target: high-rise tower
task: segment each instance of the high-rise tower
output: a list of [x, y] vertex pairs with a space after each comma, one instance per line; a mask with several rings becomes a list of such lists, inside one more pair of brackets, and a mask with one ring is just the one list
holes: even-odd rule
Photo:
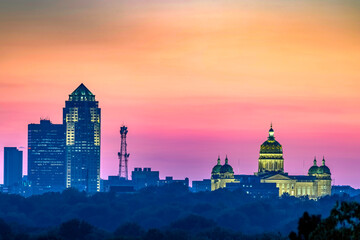
[[122, 126], [120, 129], [121, 141], [120, 152], [118, 153], [119, 161], [119, 177], [124, 177], [127, 181], [128, 179], [128, 159], [129, 155], [127, 152], [127, 147], [126, 136], [128, 132], [127, 128], [126, 126]]
[[98, 106], [98, 101], [95, 100], [95, 95], [90, 92], [85, 86], [84, 84], [80, 84], [78, 88], [69, 95], [69, 100], [65, 102], [65, 107], [63, 110], [63, 122], [65, 126], [66, 136], [66, 187], [72, 187], [89, 192], [93, 192], [100, 191], [100, 134], [101, 110]]
[[19, 150], [15, 147], [4, 147], [4, 185], [7, 186], [11, 186], [16, 184], [20, 184], [22, 180], [22, 172], [23, 156], [23, 152]]
[[41, 119], [39, 124], [28, 124], [28, 177], [32, 185], [33, 193], [41, 193], [49, 191], [60, 191], [64, 190], [66, 181], [66, 172], [65, 149], [65, 129], [63, 124], [54, 124], [49, 120], [45, 120]]

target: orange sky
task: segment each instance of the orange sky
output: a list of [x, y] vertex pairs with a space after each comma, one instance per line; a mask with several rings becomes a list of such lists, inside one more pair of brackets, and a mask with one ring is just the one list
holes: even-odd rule
[[352, 166], [358, 163], [356, 140], [360, 132], [360, 4], [356, 1], [261, 1], [257, 0], [233, 1], [94, 1], [74, 1], [70, 2], [37, 0], [31, 1], [0, 1], [0, 146], [27, 146], [27, 123], [37, 123], [40, 117], [48, 117], [55, 123], [61, 123], [64, 100], [82, 82], [96, 95], [102, 109], [102, 158], [101, 173], [103, 178], [117, 173], [118, 129], [123, 122], [129, 125], [130, 167], [149, 166], [160, 171], [162, 176], [173, 175], [178, 178], [189, 177], [194, 180], [208, 177], [219, 153], [223, 157], [227, 153], [237, 173], [252, 173], [256, 171], [259, 146], [266, 138], [270, 121], [274, 121], [275, 135], [284, 148], [285, 158], [285, 170], [294, 174], [305, 174], [315, 154], [319, 158], [324, 154], [327, 158], [337, 184], [351, 184], [358, 187], [357, 172]]

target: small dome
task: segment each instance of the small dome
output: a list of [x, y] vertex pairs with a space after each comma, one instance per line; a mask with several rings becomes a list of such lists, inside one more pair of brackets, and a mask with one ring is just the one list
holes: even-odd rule
[[220, 172], [221, 173], [234, 173], [233, 169], [228, 163], [228, 159], [226, 156], [225, 163], [222, 167], [221, 165]]
[[310, 175], [316, 174], [319, 168], [317, 165], [316, 161], [316, 157], [314, 160], [314, 165], [310, 167], [309, 171], [308, 172], [309, 176]]
[[325, 159], [323, 158], [322, 162], [322, 166], [319, 167], [317, 171], [318, 174], [327, 174], [331, 175], [330, 169], [325, 165]]
[[330, 169], [326, 166], [320, 166], [317, 171], [318, 174], [330, 174], [331, 175]]
[[212, 174], [216, 174], [220, 173], [220, 170], [222, 166], [221, 167], [220, 160], [220, 156], [219, 156], [217, 161], [217, 165], [214, 166], [212, 170]]

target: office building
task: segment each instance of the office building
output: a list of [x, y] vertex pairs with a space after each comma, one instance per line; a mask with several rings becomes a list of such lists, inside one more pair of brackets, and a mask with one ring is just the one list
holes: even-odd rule
[[4, 147], [4, 186], [10, 187], [12, 186], [21, 184], [22, 178], [22, 172], [23, 156], [23, 152], [19, 150], [15, 147]]
[[40, 124], [28, 124], [28, 177], [33, 189], [33, 193], [39, 194], [50, 191], [61, 191], [65, 189], [66, 178], [65, 149], [65, 130], [63, 124], [52, 124], [50, 120], [40, 120]]
[[65, 103], [65, 107], [63, 110], [63, 123], [65, 127], [66, 141], [66, 187], [74, 187], [81, 191], [94, 192], [100, 191], [100, 134], [101, 110], [98, 106], [98, 101], [95, 100], [95, 95], [88, 90], [84, 84], [80, 84], [76, 90], [69, 95], [69, 99]]

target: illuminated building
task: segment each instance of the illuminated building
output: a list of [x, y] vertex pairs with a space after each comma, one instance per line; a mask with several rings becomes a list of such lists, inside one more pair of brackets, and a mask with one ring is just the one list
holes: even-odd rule
[[226, 187], [227, 182], [228, 183], [235, 182], [234, 173], [233, 168], [228, 164], [228, 160], [227, 156], [226, 156], [224, 165], [221, 165], [220, 160], [220, 156], [219, 156], [217, 161], [217, 165], [214, 166], [212, 170], [211, 179], [211, 189], [212, 191], [217, 189]]
[[69, 100], [65, 102], [65, 107], [63, 110], [63, 123], [65, 127], [66, 137], [66, 187], [72, 187], [89, 192], [95, 192], [100, 191], [100, 136], [101, 110], [98, 106], [98, 101], [95, 100], [95, 95], [90, 92], [82, 83], [76, 90], [69, 95]]
[[[258, 172], [254, 175], [259, 178], [261, 183], [271, 183], [276, 184], [280, 196], [286, 193], [295, 197], [307, 196], [313, 199], [327, 195], [331, 195], [331, 173], [329, 168], [325, 164], [325, 159], [323, 158], [321, 166], [317, 166], [316, 159], [314, 161], [314, 165], [309, 168], [308, 175], [290, 175], [284, 171], [284, 167], [283, 150], [281, 144], [275, 140], [274, 131], [271, 125], [269, 132], [269, 138], [260, 146], [260, 154], [258, 162]], [[235, 176], [231, 167], [228, 163], [228, 158], [225, 159], [225, 164], [221, 166], [219, 157], [217, 164], [213, 167], [211, 175], [211, 191], [226, 187], [231, 183], [233, 188], [236, 184], [242, 182]]]
[[28, 177], [34, 192], [38, 194], [45, 192], [52, 191], [61, 191], [65, 189], [66, 178], [65, 147], [65, 130], [63, 124], [52, 124], [50, 120], [40, 120], [40, 124], [28, 124]]
[[281, 173], [284, 172], [284, 163], [282, 147], [275, 139], [274, 135], [274, 131], [272, 128], [272, 123], [269, 132], [269, 136], [267, 140], [261, 145], [260, 150], [260, 154], [258, 168], [258, 172], [260, 173], [273, 172], [277, 172]]
[[4, 185], [8, 187], [11, 186], [18, 184], [21, 184], [22, 180], [22, 172], [23, 156], [23, 152], [19, 150], [15, 147], [4, 147]]

